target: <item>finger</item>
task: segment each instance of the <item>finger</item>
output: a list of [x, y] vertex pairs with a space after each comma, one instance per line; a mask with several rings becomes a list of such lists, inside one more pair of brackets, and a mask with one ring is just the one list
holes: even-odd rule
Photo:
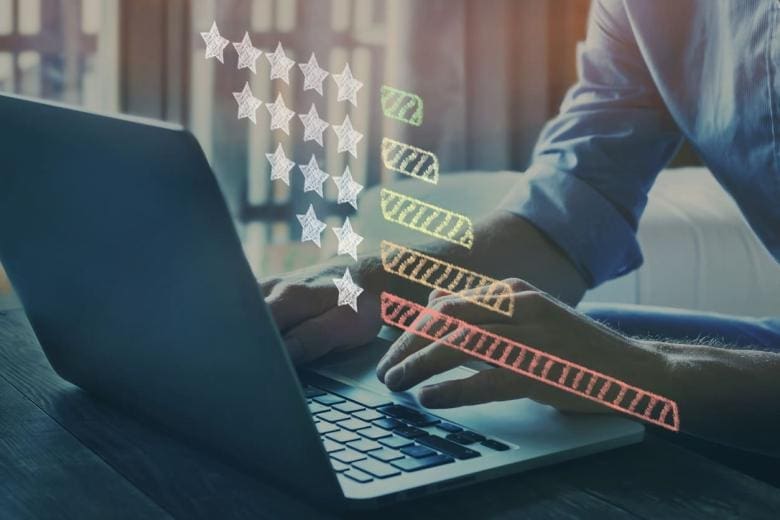
[[418, 397], [422, 405], [429, 408], [449, 408], [527, 397], [530, 385], [527, 380], [503, 369], [486, 369], [464, 379], [448, 381], [423, 387], [420, 392]]
[[[387, 371], [384, 377], [384, 382], [391, 391], [403, 391], [437, 374], [458, 366], [468, 359], [467, 355], [457, 349], [444, 345], [441, 340], [430, 344], [410, 355]], [[446, 336], [443, 340], [450, 339]]]
[[395, 365], [413, 353], [423, 348], [432, 342], [427, 339], [407, 331], [402, 334], [399, 338], [395, 340], [389, 349], [377, 364], [376, 373], [379, 380], [385, 382], [386, 373]]
[[264, 297], [268, 297], [276, 286], [283, 280], [279, 277], [270, 278], [265, 280], [257, 279], [258, 284], [259, 284]]
[[334, 305], [337, 300], [337, 290], [335, 286], [309, 286], [301, 284], [281, 282], [277, 284], [266, 299], [272, 315], [279, 329], [284, 332], [308, 319], [315, 317], [325, 312]]
[[284, 335], [284, 341], [293, 362], [297, 364], [308, 362], [334, 350], [347, 349], [366, 344], [375, 338], [381, 325], [378, 315], [378, 301], [368, 298], [362, 301], [357, 314], [348, 306], [333, 307], [320, 315], [306, 320], [292, 329]]

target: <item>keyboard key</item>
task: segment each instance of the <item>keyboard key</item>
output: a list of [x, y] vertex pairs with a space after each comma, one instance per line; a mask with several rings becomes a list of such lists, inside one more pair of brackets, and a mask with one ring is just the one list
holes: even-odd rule
[[335, 395], [329, 394], [322, 395], [313, 397], [313, 400], [319, 403], [324, 405], [329, 406], [339, 403], [344, 402], [343, 398]]
[[347, 446], [358, 451], [363, 452], [367, 452], [380, 449], [382, 446], [376, 442], [372, 440], [368, 439], [361, 439], [356, 441], [350, 442]]
[[370, 423], [353, 418], [352, 418], [338, 422], [339, 426], [343, 428], [351, 431], [355, 431], [371, 427]]
[[388, 418], [381, 418], [383, 419], [374, 420], [373, 423], [374, 425], [384, 429], [391, 430], [405, 425], [396, 419]]
[[383, 461], [388, 462], [402, 458], [403, 458], [403, 454], [400, 451], [384, 447], [379, 450], [375, 450], [368, 453], [370, 456]]
[[424, 446], [418, 445], [414, 445], [405, 447], [400, 450], [403, 453], [411, 457], [418, 458], [429, 457], [427, 456], [437, 455], [437, 452], [430, 449]]
[[390, 436], [391, 434], [389, 431], [379, 428], [373, 427], [359, 430], [359, 434], [367, 438], [374, 440]]
[[481, 442], [482, 445], [497, 451], [505, 451], [510, 449], [510, 446], [495, 440], [491, 439], [487, 439]]
[[353, 468], [351, 468], [341, 474], [345, 476], [360, 483], [365, 483], [370, 482], [374, 479], [367, 474], [361, 471], [357, 470]]
[[328, 434], [327, 433], [326, 437], [334, 441], [344, 444], [361, 439], [358, 435], [352, 432], [344, 430], [339, 430]]
[[459, 432], [463, 430], [464, 429], [454, 424], [446, 422], [441, 422], [436, 425], [436, 428], [446, 431], [450, 433], [454, 433]]
[[318, 414], [318, 419], [319, 419], [333, 423], [346, 420], [350, 418], [349, 416], [341, 412], [335, 410], [331, 410], [331, 411]]
[[393, 433], [409, 438], [416, 438], [428, 435], [425, 431], [414, 427], [408, 426], [401, 426], [393, 430]]
[[331, 458], [330, 462], [333, 468], [336, 472], [342, 472], [347, 470], [351, 467], [350, 466], [339, 461]]
[[420, 414], [420, 417], [412, 417], [406, 420], [407, 423], [413, 426], [421, 427], [435, 425], [441, 421], [437, 418], [428, 414]]
[[433, 416], [421, 412], [401, 405], [391, 405], [380, 409], [381, 412], [392, 417], [399, 419], [415, 426], [425, 426], [432, 425], [440, 421]]
[[371, 409], [366, 409], [361, 411], [353, 413], [353, 416], [365, 421], [373, 421], [384, 418], [385, 416], [375, 410]]
[[327, 439], [323, 439], [323, 445], [327, 453], [331, 453], [345, 449], [344, 446], [331, 440], [326, 438]]
[[413, 441], [405, 438], [393, 435], [393, 436], [380, 439], [378, 442], [388, 447], [396, 449], [413, 444]]
[[391, 400], [375, 393], [366, 391], [356, 387], [347, 385], [330, 379], [322, 379], [318, 384], [325, 389], [351, 401], [355, 402], [367, 408], [376, 408], [392, 404]]
[[338, 430], [338, 427], [332, 424], [322, 421], [320, 421], [315, 424], [316, 429], [321, 435], [330, 433]]
[[331, 455], [331, 459], [337, 460], [346, 464], [350, 464], [357, 461], [365, 459], [367, 457], [364, 454], [350, 449], [345, 449], [345, 450], [336, 452]]
[[358, 411], [364, 410], [364, 407], [356, 403], [349, 401], [344, 402], [333, 405], [333, 408], [344, 413], [348, 413], [351, 414]]
[[446, 436], [446, 439], [456, 442], [460, 444], [467, 445], [471, 444], [485, 440], [485, 437], [479, 434], [472, 432], [464, 430], [465, 431], [450, 434]]
[[325, 394], [325, 392], [317, 388], [310, 386], [306, 385], [303, 389], [304, 394], [307, 399], [323, 395]]
[[481, 455], [479, 452], [465, 447], [461, 445], [438, 436], [433, 435], [429, 435], [418, 439], [417, 440], [419, 443], [439, 451], [454, 458], [463, 460], [478, 457]]
[[399, 470], [383, 462], [377, 460], [367, 459], [365, 460], [354, 463], [354, 467], [378, 478], [386, 478], [400, 474]]
[[328, 407], [316, 402], [311, 402], [308, 406], [311, 414], [316, 414], [330, 410]]
[[397, 460], [391, 462], [392, 465], [404, 471], [411, 472], [453, 462], [455, 462], [453, 458], [443, 455], [436, 455], [419, 459], [411, 458], [405, 458]]

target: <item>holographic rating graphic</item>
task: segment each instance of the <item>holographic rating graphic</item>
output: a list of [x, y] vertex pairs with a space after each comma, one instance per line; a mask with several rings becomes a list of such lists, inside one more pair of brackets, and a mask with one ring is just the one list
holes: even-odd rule
[[439, 175], [439, 165], [437, 157], [432, 153], [410, 145], [387, 138], [383, 138], [381, 146], [381, 154], [384, 165], [387, 169], [401, 173], [424, 181], [433, 184], [437, 184]]
[[483, 361], [493, 364], [578, 396], [598, 403], [620, 412], [676, 432], [680, 427], [677, 403], [664, 397], [631, 385], [615, 378], [490, 332], [466, 322], [422, 306], [384, 291], [381, 295], [381, 316], [385, 323], [424, 338], [458, 350]]
[[383, 267], [385, 271], [418, 283], [425, 286], [455, 294], [477, 305], [507, 316], [512, 316], [514, 309], [511, 287], [505, 282], [493, 279], [424, 254], [409, 248], [384, 240], [380, 244], [380, 254]]
[[381, 103], [383, 112], [385, 116], [417, 126], [421, 125], [423, 118], [423, 101], [418, 95], [385, 85], [381, 87]]
[[381, 189], [380, 194], [380, 203], [383, 216], [386, 220], [400, 224], [416, 231], [460, 245], [468, 249], [472, 247], [474, 238], [472, 222], [468, 217], [443, 208], [426, 203], [418, 199], [387, 189]]

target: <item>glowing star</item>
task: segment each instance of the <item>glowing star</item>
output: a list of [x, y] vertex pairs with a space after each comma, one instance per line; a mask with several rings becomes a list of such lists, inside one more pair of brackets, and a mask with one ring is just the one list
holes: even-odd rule
[[313, 153], [308, 164], [298, 166], [304, 176], [304, 192], [315, 191], [320, 197], [324, 197], [323, 192], [323, 183], [328, 179], [329, 175], [320, 169]]
[[357, 92], [363, 85], [363, 83], [353, 77], [348, 63], [346, 64], [341, 74], [333, 74], [333, 77], [338, 86], [337, 101], [343, 101], [347, 100], [355, 106], [357, 106]]
[[311, 203], [306, 213], [296, 215], [302, 227], [302, 231], [301, 242], [311, 241], [321, 248], [321, 232], [327, 227], [326, 224], [318, 219]]
[[245, 32], [242, 42], [234, 42], [233, 45], [238, 54], [237, 69], [249, 68], [254, 73], [256, 73], [256, 62], [262, 53], [263, 52], [253, 46], [248, 32]]
[[352, 179], [351, 172], [347, 166], [343, 175], [339, 177], [332, 177], [338, 188], [338, 194], [337, 201], [339, 204], [348, 202], [353, 208], [358, 209], [357, 204], [357, 197], [359, 192], [363, 190], [363, 186]]
[[233, 95], [238, 105], [238, 119], [249, 118], [252, 122], [256, 124], [256, 110], [263, 104], [258, 98], [254, 97], [247, 81], [241, 92], [234, 92]]
[[348, 254], [357, 262], [357, 246], [365, 239], [360, 235], [354, 232], [348, 217], [346, 218], [343, 226], [339, 228], [332, 228], [338, 239], [338, 244], [337, 255]]
[[319, 116], [315, 105], [312, 103], [310, 110], [307, 114], [299, 114], [298, 116], [304, 125], [304, 142], [314, 140], [321, 146], [323, 146], [323, 133], [329, 125], [326, 121], [322, 120]]
[[340, 153], [348, 150], [353, 157], [357, 158], [357, 143], [363, 139], [363, 134], [353, 129], [349, 115], [346, 115], [342, 125], [332, 125], [332, 127], [337, 136], [338, 140], [337, 151]]
[[356, 312], [358, 312], [357, 299], [364, 290], [353, 282], [349, 269], [347, 267], [344, 274], [340, 279], [336, 278], [332, 279], [337, 288], [339, 293], [338, 298], [338, 306], [348, 305]]
[[323, 96], [323, 80], [330, 74], [322, 68], [320, 68], [313, 52], [307, 63], [298, 65], [304, 75], [304, 82], [303, 89], [304, 91], [313, 89]]
[[290, 172], [295, 165], [294, 162], [287, 158], [281, 143], [279, 143], [276, 150], [273, 154], [269, 153], [265, 154], [272, 167], [271, 176], [271, 180], [281, 180], [289, 186], [290, 182]]
[[201, 36], [206, 44], [205, 59], [216, 58], [219, 62], [224, 63], [223, 51], [229, 43], [229, 41], [221, 36], [217, 27], [216, 22], [213, 22], [211, 29], [207, 32], [200, 32]]
[[288, 58], [280, 42], [273, 53], [266, 53], [266, 57], [271, 65], [270, 79], [282, 79], [284, 82], [289, 84], [289, 72], [295, 63], [292, 59]]
[[265, 105], [271, 116], [270, 130], [280, 129], [288, 135], [289, 135], [289, 122], [296, 113], [287, 107], [280, 93], [278, 93], [274, 103], [267, 103]]

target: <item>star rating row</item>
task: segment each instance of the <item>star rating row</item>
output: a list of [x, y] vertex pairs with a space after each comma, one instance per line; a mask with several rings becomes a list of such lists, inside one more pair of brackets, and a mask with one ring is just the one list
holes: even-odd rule
[[[323, 190], [323, 184], [328, 178], [332, 178], [338, 189], [337, 204], [349, 203], [354, 209], [358, 210], [357, 201], [358, 195], [365, 187], [353, 179], [349, 167], [345, 167], [343, 175], [338, 177], [330, 175], [320, 169], [316, 157], [312, 154], [308, 164], [299, 164], [298, 167], [304, 177], [304, 192], [316, 192], [320, 197], [324, 197]], [[297, 164], [288, 158], [281, 143], [278, 143], [274, 153], [266, 153], [266, 157], [271, 166], [271, 180], [280, 180], [290, 186], [290, 172]]]
[[[357, 159], [357, 145], [364, 137], [362, 133], [355, 130], [347, 113], [341, 125], [332, 125], [320, 118], [316, 106], [312, 103], [308, 113], [296, 115], [304, 126], [304, 142], [313, 141], [324, 147], [323, 134], [328, 127], [332, 128], [338, 140], [337, 153], [348, 152]], [[253, 95], [248, 82], [246, 82], [242, 91], [232, 93], [238, 105], [237, 116], [238, 120], [246, 118], [257, 125], [257, 110], [264, 104], [270, 115], [270, 130], [282, 130], [285, 134], [290, 135], [290, 121], [296, 116], [295, 112], [287, 107], [281, 94], [277, 94], [276, 100], [272, 103], [264, 103]]]
[[[303, 91], [312, 90], [323, 96], [323, 82], [330, 74], [337, 85], [337, 101], [349, 101], [352, 105], [357, 107], [357, 93], [364, 86], [362, 82], [354, 78], [347, 62], [341, 74], [332, 74], [320, 67], [313, 52], [308, 62], [297, 64], [304, 76]], [[289, 74], [296, 62], [287, 56], [280, 41], [273, 53], [264, 53], [270, 65], [270, 80], [279, 79], [289, 84]], [[246, 32], [241, 42], [236, 42], [232, 44], [238, 55], [237, 69], [247, 68], [256, 74], [256, 62], [264, 52], [253, 46], [249, 33]], [[200, 33], [206, 45], [205, 59], [216, 58], [220, 63], [224, 63], [224, 50], [230, 42], [220, 35], [216, 22], [213, 22], [210, 31]]]

